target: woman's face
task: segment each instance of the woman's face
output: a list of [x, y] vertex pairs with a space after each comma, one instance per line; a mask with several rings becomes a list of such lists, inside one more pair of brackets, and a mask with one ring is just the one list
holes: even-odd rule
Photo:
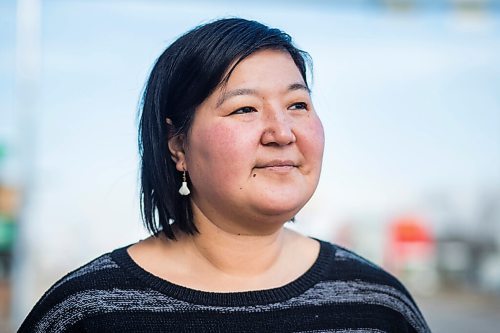
[[321, 122], [314, 110], [308, 90], [297, 67], [288, 53], [275, 50], [262, 50], [252, 54], [235, 67], [226, 85], [217, 89], [197, 108], [192, 126], [184, 143], [184, 155], [177, 164], [178, 170], [182, 170], [183, 165], [188, 172], [191, 182], [191, 198], [194, 205], [212, 222], [236, 230], [240, 227], [258, 227], [266, 222], [283, 222], [293, 217], [311, 197], [319, 180], [324, 144], [324, 135]]

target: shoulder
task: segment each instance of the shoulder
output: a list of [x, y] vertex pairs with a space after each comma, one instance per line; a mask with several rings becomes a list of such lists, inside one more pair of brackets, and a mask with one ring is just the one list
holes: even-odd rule
[[134, 290], [135, 279], [130, 278], [116, 260], [116, 256], [126, 251], [125, 247], [109, 253], [104, 254], [64, 276], [51, 287], [47, 291], [36, 304], [26, 318], [20, 328], [18, 332], [64, 332], [86, 317], [98, 314], [105, 306], [103, 300], [107, 294], [115, 293], [119, 290]]
[[402, 283], [394, 276], [377, 265], [352, 251], [334, 244], [322, 242], [322, 246], [329, 248], [330, 258], [323, 280], [315, 286], [316, 292], [322, 294], [326, 293], [333, 302], [355, 304], [359, 307], [374, 306], [385, 309], [397, 314], [411, 326], [417, 332], [430, 332], [424, 319], [417, 305], [411, 295]]
[[327, 281], [362, 281], [375, 284], [391, 286], [403, 293], [408, 294], [408, 292], [401, 282], [394, 276], [378, 265], [351, 250], [335, 244], [321, 241], [323, 248], [327, 249], [322, 252], [329, 252], [328, 259], [328, 264], [325, 269], [325, 274]]

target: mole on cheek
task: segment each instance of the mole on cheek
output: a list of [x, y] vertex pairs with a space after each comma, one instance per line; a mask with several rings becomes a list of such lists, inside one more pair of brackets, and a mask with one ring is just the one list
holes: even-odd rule
[[256, 177], [256, 174], [254, 172], [253, 177]]

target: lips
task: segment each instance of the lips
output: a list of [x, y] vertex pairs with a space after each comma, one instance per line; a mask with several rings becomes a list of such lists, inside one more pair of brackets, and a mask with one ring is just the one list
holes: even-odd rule
[[290, 160], [270, 160], [272, 161], [260, 162], [262, 163], [257, 163], [255, 167], [261, 169], [269, 169], [284, 170], [293, 168], [299, 166], [294, 162]]

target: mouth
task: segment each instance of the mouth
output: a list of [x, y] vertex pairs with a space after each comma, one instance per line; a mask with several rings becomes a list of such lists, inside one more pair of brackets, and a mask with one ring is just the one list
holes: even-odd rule
[[298, 164], [290, 160], [274, 160], [270, 161], [267, 161], [262, 163], [258, 163], [255, 167], [257, 169], [261, 169], [269, 171], [282, 172], [287, 172], [299, 166], [298, 165]]

